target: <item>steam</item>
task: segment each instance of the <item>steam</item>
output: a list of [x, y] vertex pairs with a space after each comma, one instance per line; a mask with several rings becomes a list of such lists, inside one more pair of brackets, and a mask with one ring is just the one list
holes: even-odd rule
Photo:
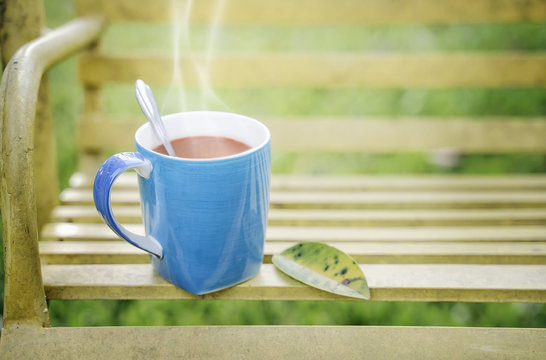
[[211, 86], [210, 77], [210, 70], [217, 42], [219, 25], [221, 21], [221, 17], [224, 11], [225, 3], [226, 0], [217, 0], [215, 3], [210, 30], [208, 35], [206, 52], [203, 66], [197, 66], [200, 64], [194, 63], [198, 71], [201, 93], [201, 107], [204, 109], [211, 105], [219, 105], [223, 107], [227, 107], [218, 97]]
[[[218, 37], [219, 29], [226, 0], [216, 0], [213, 9], [206, 44], [204, 56], [196, 56], [192, 48], [190, 29], [190, 21], [194, 0], [171, 0], [171, 8], [173, 31], [172, 77], [170, 85], [162, 103], [162, 112], [165, 113], [165, 107], [169, 104], [176, 104], [177, 111], [186, 111], [196, 107], [201, 110], [215, 109], [228, 111], [229, 107], [218, 97], [211, 84], [210, 72]], [[184, 58], [189, 60], [196, 73], [199, 87], [199, 98], [196, 104], [190, 104], [185, 81], [185, 77], [182, 70], [181, 62]]]
[[[171, 7], [173, 34], [172, 37], [173, 42], [172, 46], [173, 50], [172, 59], [172, 74], [171, 83], [164, 99], [162, 107], [162, 113], [165, 113], [166, 104], [170, 103], [170, 99], [175, 98], [183, 111], [188, 109], [188, 101], [184, 85], [184, 80], [181, 69], [181, 58], [182, 52], [189, 53], [191, 52], [189, 37], [189, 17], [193, 4], [193, 0], [186, 1], [176, 0], [171, 0]], [[184, 46], [181, 50], [181, 44]]]

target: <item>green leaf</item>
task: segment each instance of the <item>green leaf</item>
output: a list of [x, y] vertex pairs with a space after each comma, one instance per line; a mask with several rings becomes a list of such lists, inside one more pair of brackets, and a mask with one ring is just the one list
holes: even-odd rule
[[366, 279], [362, 271], [356, 262], [348, 255], [336, 248], [322, 243], [314, 242], [305, 242], [296, 245], [287, 249], [280, 254], [274, 255], [272, 260], [275, 266], [288, 275], [306, 284], [320, 289], [326, 291], [345, 296], [363, 299], [370, 299], [370, 293]]

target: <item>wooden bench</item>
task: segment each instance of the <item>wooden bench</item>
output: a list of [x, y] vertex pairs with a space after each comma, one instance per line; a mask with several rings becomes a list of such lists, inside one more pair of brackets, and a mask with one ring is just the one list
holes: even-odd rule
[[[172, 286], [153, 272], [147, 255], [121, 240], [103, 224], [92, 203], [92, 180], [100, 163], [112, 149], [133, 150], [132, 134], [143, 119], [129, 121], [104, 115], [104, 87], [111, 83], [133, 83], [137, 77], [157, 85], [170, 82], [170, 57], [153, 54], [130, 55], [105, 52], [99, 44], [107, 24], [169, 20], [170, 1], [116, 0], [76, 0], [78, 19], [44, 34], [42, 2], [35, 0], [24, 2], [8, 1], [4, 15], [2, 52], [5, 66], [0, 94], [1, 126], [1, 182], [5, 275], [4, 326], [1, 337], [1, 359], [44, 358], [279, 358], [344, 357], [355, 358], [546, 358], [546, 330], [527, 328], [333, 326], [110, 327], [50, 328], [47, 299], [224, 299], [277, 300], [346, 300], [304, 285], [277, 271], [271, 263], [271, 256], [300, 241], [325, 241], [354, 256], [368, 278], [372, 301], [546, 302], [546, 175], [479, 176], [445, 175], [340, 176], [324, 175], [273, 175], [265, 260], [259, 276], [227, 290], [197, 297]], [[300, 87], [330, 89], [363, 88], [543, 88], [546, 84], [546, 55], [542, 52], [375, 54], [347, 51], [336, 53], [216, 54], [210, 70], [213, 85], [230, 88], [283, 88]], [[273, 151], [366, 153], [422, 152], [445, 147], [464, 153], [546, 153], [546, 118], [464, 117], [387, 119], [343, 117], [301, 118], [272, 116], [263, 118], [273, 133]], [[274, 1], [232, 0], [224, 4], [222, 22], [229, 26], [349, 24], [353, 26], [376, 25], [546, 22], [546, 1], [454, 1], [412, 0]], [[80, 76], [85, 98], [84, 114], [80, 122], [80, 170], [71, 177], [70, 186], [59, 194], [45, 72], [56, 63], [79, 51]], [[138, 231], [141, 222], [135, 174], [125, 174], [118, 179], [112, 197], [118, 219]], [[191, 21], [205, 23], [216, 6], [213, 0], [194, 3]], [[187, 59], [180, 60], [189, 84], [200, 84]]]

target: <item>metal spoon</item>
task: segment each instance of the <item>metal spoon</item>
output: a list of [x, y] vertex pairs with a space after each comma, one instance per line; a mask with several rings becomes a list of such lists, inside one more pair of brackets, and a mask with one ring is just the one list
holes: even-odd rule
[[170, 156], [176, 157], [176, 154], [167, 136], [166, 132], [157, 104], [150, 87], [142, 80], [138, 79], [135, 84], [137, 100], [144, 114], [150, 123], [156, 135], [161, 141]]

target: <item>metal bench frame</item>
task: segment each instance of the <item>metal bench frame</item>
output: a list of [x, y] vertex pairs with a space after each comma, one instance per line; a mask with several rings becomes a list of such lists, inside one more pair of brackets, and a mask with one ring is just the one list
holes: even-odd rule
[[[47, 114], [46, 71], [59, 61], [81, 50], [95, 47], [105, 25], [101, 17], [79, 18], [59, 28], [38, 36], [43, 20], [40, 0], [18, 4], [29, 7], [22, 13], [42, 19], [36, 22], [31, 38], [36, 38], [21, 47], [6, 65], [0, 91], [0, 109], [2, 120], [0, 124], [2, 217], [4, 233], [5, 286], [4, 321], [0, 343], [0, 354], [3, 359], [19, 358], [135, 358], [141, 356], [199, 358], [304, 358], [333, 356], [354, 358], [367, 357], [380, 359], [401, 358], [475, 358], [485, 356], [497, 358], [543, 358], [546, 354], [546, 331], [542, 329], [411, 327], [262, 326], [252, 327], [139, 327], [51, 328], [49, 322], [47, 298], [85, 298], [94, 296], [92, 288], [86, 296], [78, 290], [71, 295], [69, 285], [54, 286], [56, 266], [41, 264], [48, 256], [48, 245], [40, 244], [40, 230], [47, 221], [48, 214], [57, 202], [56, 168], [54, 164], [51, 120]], [[463, 295], [462, 301], [500, 301], [545, 302], [544, 265], [521, 265], [521, 271], [531, 272], [538, 283], [527, 288], [495, 289]], [[280, 278], [275, 298], [300, 299], [337, 299], [284, 278]], [[230, 290], [219, 297], [237, 299], [267, 297], [273, 285], [260, 283], [259, 277], [246, 285]], [[153, 279], [143, 285], [166, 294], [165, 298], [195, 298], [150, 275], [147, 265], [142, 265], [143, 274]], [[410, 300], [458, 300], [458, 290], [436, 294], [437, 289], [424, 289], [406, 297]], [[377, 300], [406, 300], [394, 296], [387, 290], [372, 287], [372, 299]], [[141, 295], [137, 292], [111, 296], [115, 298], [150, 298], [145, 289]], [[111, 269], [105, 264], [106, 278], [112, 279]], [[518, 271], [518, 265], [512, 265], [506, 272]], [[543, 264], [544, 252], [535, 261]], [[109, 298], [108, 292], [97, 297]], [[45, 177], [52, 181], [35, 181]], [[264, 265], [270, 272], [272, 265]], [[133, 266], [127, 271], [132, 272], [137, 267]]]

